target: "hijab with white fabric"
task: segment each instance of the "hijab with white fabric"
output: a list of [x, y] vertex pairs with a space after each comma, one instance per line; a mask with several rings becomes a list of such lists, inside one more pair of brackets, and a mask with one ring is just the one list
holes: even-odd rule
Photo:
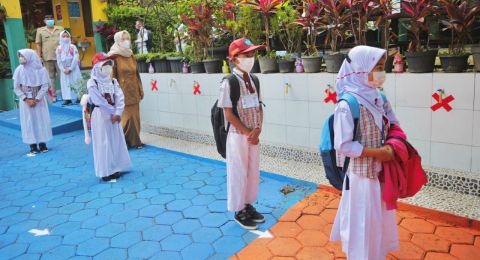
[[91, 78], [93, 79], [100, 84], [111, 84], [112, 82], [112, 78], [108, 75], [102, 72], [102, 67], [106, 62], [111, 63], [112, 67], [114, 65], [114, 61], [110, 59], [105, 59], [107, 60], [100, 61], [96, 63], [95, 64], [92, 69], [91, 72]]
[[381, 129], [383, 124], [383, 115], [385, 114], [383, 100], [378, 89], [370, 87], [368, 83], [368, 75], [374, 68], [381, 58], [386, 55], [386, 50], [368, 46], [357, 46], [349, 50], [348, 57], [344, 60], [336, 79], [336, 90], [339, 97], [345, 93], [349, 93], [355, 96], [360, 104], [367, 108], [373, 116], [375, 120], [375, 124]]
[[43, 66], [36, 52], [30, 49], [22, 49], [17, 52], [22, 55], [26, 59], [26, 63], [18, 66], [15, 71], [13, 77], [15, 84], [20, 85], [34, 87], [41, 86], [45, 84], [50, 84], [50, 80], [49, 75], [47, 71]]
[[[71, 51], [71, 34], [67, 31], [65, 30], [60, 33], [59, 45], [60, 47], [59, 52], [60, 50], [60, 58], [62, 62], [66, 60], [68, 56], [69, 57], [72, 58], [74, 54], [73, 51], [72, 49]], [[63, 36], [66, 32], [67, 33], [69, 37], [68, 38], [64, 38]]]
[[108, 51], [108, 56], [119, 55], [127, 58], [132, 56], [133, 52], [130, 48], [126, 48], [121, 44], [123, 40], [123, 35], [128, 35], [130, 39], [130, 33], [129, 35], [128, 31], [124, 30], [124, 31], [117, 32], [114, 36], [114, 43], [109, 52]]

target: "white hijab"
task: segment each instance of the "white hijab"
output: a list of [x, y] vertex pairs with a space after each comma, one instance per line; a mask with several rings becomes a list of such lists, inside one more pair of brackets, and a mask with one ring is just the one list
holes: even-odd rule
[[[60, 57], [61, 61], [65, 61], [67, 57], [73, 57], [74, 53], [70, 51], [71, 47], [71, 34], [67, 31], [65, 30], [60, 33], [59, 45]], [[69, 41], [66, 43], [63, 42], [63, 34], [66, 33], [69, 35]]]
[[18, 66], [15, 71], [13, 77], [14, 82], [16, 85], [20, 85], [34, 87], [41, 86], [45, 84], [51, 84], [48, 72], [43, 66], [36, 52], [30, 49], [23, 49], [18, 51], [18, 53], [24, 56], [27, 62]]
[[375, 123], [381, 130], [383, 125], [383, 116], [385, 113], [383, 106], [383, 101], [378, 90], [369, 86], [368, 83], [368, 75], [373, 69], [381, 58], [385, 56], [386, 50], [368, 46], [356, 46], [349, 51], [348, 56], [349, 57], [344, 60], [336, 79], [336, 90], [339, 97], [346, 92], [350, 93], [356, 97], [359, 103], [369, 110], [372, 114], [375, 120]]
[[108, 76], [101, 72], [101, 69], [104, 64], [108, 62], [111, 62], [112, 66], [114, 65], [114, 61], [110, 59], [106, 59], [108, 60], [101, 61], [96, 63], [93, 67], [91, 71], [91, 78], [95, 80], [100, 84], [111, 84], [112, 82], [112, 78]]
[[128, 34], [126, 35], [130, 36], [128, 32], [129, 31], [124, 30], [124, 31], [117, 32], [114, 36], [114, 41], [115, 41], [109, 52], [108, 51], [108, 56], [119, 55], [127, 58], [132, 56], [133, 55], [133, 51], [130, 49], [122, 47], [120, 44], [122, 42], [122, 38], [124, 34]]

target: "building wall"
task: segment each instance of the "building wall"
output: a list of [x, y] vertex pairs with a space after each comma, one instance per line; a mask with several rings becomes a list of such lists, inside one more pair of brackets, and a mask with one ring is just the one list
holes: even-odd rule
[[[423, 163], [427, 166], [465, 171], [480, 176], [480, 74], [468, 73], [449, 74], [445, 73], [406, 74], [388, 74], [385, 86], [385, 91], [396, 112], [399, 119], [410, 140], [423, 157]], [[333, 84], [335, 74], [318, 73], [316, 74], [259, 74], [262, 95], [265, 103], [265, 120], [261, 140], [269, 144], [296, 148], [318, 152], [322, 124], [325, 118], [333, 112], [334, 104], [324, 102], [326, 88], [328, 84]], [[145, 97], [141, 105], [142, 122], [150, 125], [202, 134], [212, 135], [210, 119], [210, 110], [217, 97], [222, 74], [142, 74], [142, 80], [144, 85]], [[453, 109], [450, 113], [442, 109], [433, 112], [430, 108], [434, 103], [432, 95], [438, 89], [445, 89], [446, 96], [453, 95], [455, 99], [451, 104]], [[193, 86], [195, 80], [201, 85], [201, 95], [193, 95]], [[151, 80], [157, 80], [158, 91], [151, 91]], [[284, 88], [287, 83], [291, 85], [287, 93]]]

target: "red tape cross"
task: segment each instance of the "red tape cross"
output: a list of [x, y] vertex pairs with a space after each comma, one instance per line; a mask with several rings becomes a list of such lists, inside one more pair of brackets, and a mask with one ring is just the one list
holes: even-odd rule
[[441, 99], [439, 94], [438, 93], [434, 93], [432, 96], [437, 102], [436, 104], [431, 106], [431, 108], [434, 112], [435, 111], [443, 107], [447, 112], [450, 112], [452, 109], [452, 107], [448, 104], [454, 100], [454, 96], [450, 95], [445, 98]]
[[157, 80], [151, 80], [151, 90], [153, 91], [157, 90], [155, 91], [158, 91], [157, 84]]
[[325, 103], [329, 103], [331, 100], [335, 105], [337, 102], [337, 95], [335, 91], [333, 92], [332, 92], [328, 89], [326, 89], [325, 92], [327, 95], [327, 96], [324, 100]]
[[198, 83], [194, 85], [194, 92], [193, 93], [194, 95], [201, 94], [200, 87], [200, 86]]

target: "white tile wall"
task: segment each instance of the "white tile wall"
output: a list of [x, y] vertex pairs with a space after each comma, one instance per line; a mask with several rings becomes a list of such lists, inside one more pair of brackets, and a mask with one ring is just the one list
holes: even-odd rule
[[283, 85], [290, 84], [290, 87], [288, 91], [285, 95], [286, 100], [299, 100], [304, 101], [308, 100], [308, 94], [307, 79], [304, 75], [300, 74], [284, 74], [283, 77]]
[[157, 103], [157, 107], [158, 111], [165, 112], [169, 112], [170, 110], [170, 101], [169, 94], [165, 93], [159, 93], [158, 96]]
[[431, 166], [436, 167], [445, 168], [456, 169], [464, 171], [470, 171], [471, 167], [472, 150], [470, 146], [441, 143], [435, 142], [431, 142], [431, 156], [430, 163], [431, 161]]
[[[446, 96], [451, 95], [456, 99], [449, 104], [455, 109], [465, 109], [472, 110], [474, 105], [474, 88], [475, 80], [474, 73], [433, 73], [433, 88], [432, 93], [438, 89], [444, 89]], [[432, 97], [432, 105], [436, 103], [436, 102]]]
[[480, 172], [480, 147], [476, 146], [475, 146], [473, 147], [472, 148], [472, 164], [471, 169], [472, 167], [472, 172]]
[[[156, 115], [157, 120], [158, 122], [158, 126], [163, 127], [170, 127], [172, 124], [172, 114], [168, 112], [158, 112]], [[143, 121], [143, 118], [142, 119]]]
[[192, 94], [183, 94], [181, 98], [181, 102], [182, 110], [180, 110], [183, 114], [197, 115], [197, 107], [196, 100], [197, 102], [196, 96], [195, 96]]
[[169, 94], [170, 110], [170, 112], [174, 113], [178, 113], [178, 114], [182, 113], [183, 110], [182, 97], [180, 94]]
[[412, 145], [418, 152], [422, 159], [422, 165], [423, 167], [427, 167], [430, 166], [431, 149], [430, 145], [430, 141], [427, 141], [415, 139], [411, 139], [409, 138], [408, 140]]
[[397, 107], [395, 110], [396, 115], [400, 122], [402, 128], [405, 132], [409, 138], [417, 139], [419, 140], [430, 141], [431, 131], [431, 110], [428, 108], [421, 108], [401, 107]]
[[321, 137], [321, 129], [315, 128], [311, 128], [309, 129], [310, 133], [310, 136], [309, 143], [308, 147], [313, 149], [314, 150], [318, 151]]
[[196, 103], [196, 107], [197, 113], [199, 116], [210, 116], [211, 112], [211, 109], [214, 104], [216, 100], [216, 98], [212, 96], [208, 96], [198, 95], [194, 97]]
[[480, 73], [476, 73], [475, 76], [475, 82], [474, 103], [474, 108], [476, 111], [480, 111]]
[[309, 107], [309, 127], [314, 128], [322, 128], [324, 121], [333, 113], [334, 109], [334, 105], [331, 103], [326, 104], [322, 101], [320, 102], [316, 101], [312, 101], [308, 103]]
[[326, 95], [324, 91], [328, 88], [328, 84], [329, 84], [333, 87], [335, 86], [334, 81], [336, 75], [335, 74], [325, 73], [313, 73], [311, 74], [303, 74], [301, 75], [306, 75], [307, 79], [308, 95], [309, 100], [312, 101], [322, 101], [322, 103], [326, 96]]
[[396, 75], [396, 106], [413, 107], [430, 107], [431, 102], [432, 88], [432, 73], [414, 74], [405, 73]]
[[199, 116], [198, 119], [198, 128], [199, 132], [203, 134], [207, 134], [211, 136], [213, 136], [213, 131], [211, 123], [211, 119], [210, 116]]
[[260, 137], [261, 142], [265, 141], [269, 143], [278, 144], [285, 144], [286, 142], [286, 127], [283, 125], [264, 123]]
[[383, 85], [384, 93], [386, 96], [388, 100], [394, 109], [395, 109], [396, 105], [396, 74], [392, 73], [388, 73], [386, 77], [386, 80], [384, 84]]
[[479, 146], [480, 148], [480, 111], [474, 111], [473, 128], [473, 146]]
[[287, 144], [293, 146], [304, 147], [309, 147], [310, 136], [309, 135], [309, 129], [305, 127], [299, 127], [287, 126], [287, 132], [286, 130], [287, 136]]
[[472, 144], [473, 110], [453, 110], [449, 112], [442, 110], [438, 110], [432, 113], [432, 127], [431, 140], [434, 141], [448, 143], [453, 144], [470, 145]]
[[262, 109], [264, 109], [264, 122], [267, 123], [285, 125], [285, 119], [286, 107], [285, 102], [284, 100], [272, 99], [264, 99], [264, 102], [266, 106]]
[[284, 84], [283, 79], [281, 74], [256, 74], [258, 77], [260, 82], [261, 88], [261, 94], [263, 98], [274, 99], [283, 99], [285, 98], [284, 89]]
[[286, 125], [291, 126], [303, 127], [307, 127], [309, 126], [309, 122], [308, 103], [307, 101], [286, 101]]

